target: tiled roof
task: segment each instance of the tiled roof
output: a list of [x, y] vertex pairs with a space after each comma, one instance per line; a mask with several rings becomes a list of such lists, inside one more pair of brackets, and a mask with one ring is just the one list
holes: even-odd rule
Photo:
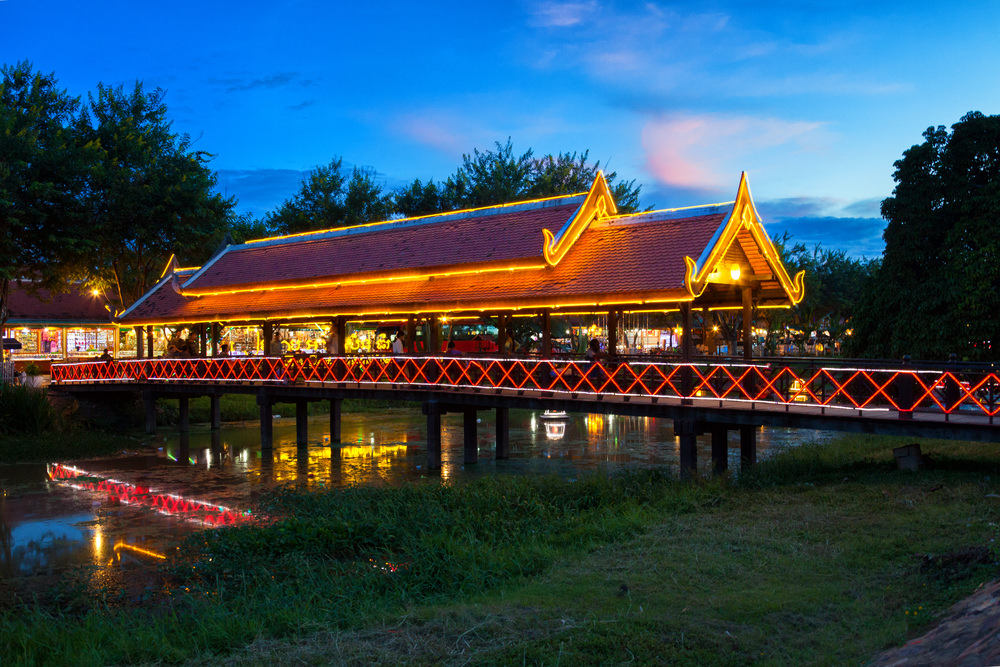
[[542, 306], [580, 302], [615, 301], [617, 297], [638, 301], [643, 299], [674, 300], [686, 297], [684, 256], [699, 256], [726, 218], [729, 208], [700, 209], [701, 214], [678, 218], [670, 212], [630, 216], [594, 223], [583, 233], [563, 260], [555, 267], [489, 272], [366, 284], [347, 284], [331, 287], [262, 290], [191, 298], [180, 295], [166, 284], [131, 311], [126, 319], [140, 324], [164, 321], [229, 321], [345, 313], [350, 314], [389, 312], [484, 310], [494, 307], [510, 308], [513, 303]]
[[306, 282], [365, 274], [405, 273], [444, 267], [483, 265], [541, 263], [544, 240], [542, 230], [548, 229], [556, 234], [570, 220], [583, 200], [582, 196], [560, 198], [532, 205], [509, 206], [467, 213], [451, 214], [378, 225], [233, 246], [194, 275], [184, 286], [185, 292], [195, 294], [211, 292], [220, 288], [247, 287]]
[[34, 324], [111, 324], [111, 314], [104, 306], [104, 300], [85, 291], [73, 289], [67, 292], [53, 295], [48, 290], [40, 290], [36, 295], [32, 295], [25, 286], [19, 286], [13, 281], [10, 287], [8, 306], [9, 315], [7, 325]]

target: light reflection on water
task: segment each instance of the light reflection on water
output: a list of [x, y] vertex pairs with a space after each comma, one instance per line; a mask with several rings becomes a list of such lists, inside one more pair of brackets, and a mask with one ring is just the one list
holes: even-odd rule
[[[393, 486], [425, 480], [464, 480], [490, 474], [553, 474], [572, 479], [589, 472], [609, 472], [627, 467], [676, 467], [680, 455], [670, 419], [570, 413], [565, 419], [544, 419], [540, 413], [517, 411], [510, 412], [510, 459], [496, 460], [494, 412], [481, 411], [477, 430], [478, 463], [464, 465], [463, 414], [442, 416], [442, 469], [430, 472], [426, 466], [425, 418], [417, 410], [391, 410], [383, 413], [343, 414], [341, 447], [330, 447], [328, 419], [312, 418], [308, 448], [296, 447], [294, 420], [275, 421], [273, 455], [261, 455], [258, 425], [225, 425], [220, 432], [166, 433], [151, 437], [149, 451], [112, 458], [72, 462], [81, 475], [68, 480], [49, 476], [45, 465], [0, 465], [0, 578], [56, 573], [76, 564], [93, 565], [95, 581], [115, 583], [158, 562], [186, 535], [218, 520], [206, 517], [204, 505], [220, 505], [239, 514], [250, 509], [261, 492], [276, 485], [291, 484], [309, 488], [334, 488], [356, 485]], [[758, 458], [802, 442], [825, 442], [833, 436], [826, 432], [765, 429], [758, 433]], [[699, 468], [706, 472], [710, 464], [710, 442], [699, 437]], [[730, 434], [730, 466], [738, 466], [739, 433]]]

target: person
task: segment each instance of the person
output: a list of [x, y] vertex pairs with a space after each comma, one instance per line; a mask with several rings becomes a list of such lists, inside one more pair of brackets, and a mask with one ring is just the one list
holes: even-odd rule
[[456, 348], [456, 344], [454, 340], [449, 340], [447, 344], [446, 356], [462, 356], [462, 353]]
[[220, 350], [219, 357], [230, 357], [229, 343], [222, 343]]
[[104, 348], [102, 354], [99, 359], [105, 362], [109, 362], [113, 361], [113, 357], [110, 353], [108, 348]]
[[513, 329], [508, 328], [505, 333], [503, 345], [503, 349], [504, 353], [509, 354], [513, 353], [516, 349], [516, 341], [515, 341]]
[[405, 345], [404, 343], [405, 337], [403, 333], [399, 331], [397, 331], [394, 336], [392, 343], [392, 353], [398, 355], [404, 353], [405, 349]]
[[604, 381], [605, 375], [600, 365], [600, 361], [607, 355], [601, 348], [601, 342], [594, 337], [590, 342], [585, 354], [590, 366], [585, 374], [595, 386], [600, 386]]

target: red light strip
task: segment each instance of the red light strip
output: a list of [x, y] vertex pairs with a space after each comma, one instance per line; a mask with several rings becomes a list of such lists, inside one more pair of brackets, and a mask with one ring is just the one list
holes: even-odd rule
[[167, 493], [158, 493], [146, 488], [115, 480], [98, 478], [78, 468], [55, 463], [48, 466], [48, 473], [50, 478], [57, 481], [66, 481], [75, 487], [107, 494], [121, 503], [148, 506], [161, 513], [170, 515], [185, 514], [196, 515], [196, 520], [207, 526], [219, 526], [234, 525], [248, 521], [251, 517], [249, 513], [240, 512], [217, 504]]
[[[951, 414], [964, 407], [967, 411], [992, 417], [1000, 413], [1000, 376], [989, 372], [969, 383], [950, 371], [906, 371], [876, 368], [819, 368], [803, 374], [788, 366], [744, 364], [688, 364], [639, 361], [603, 362], [594, 366], [585, 361], [553, 359], [546, 360], [487, 357], [422, 357], [378, 355], [304, 359], [264, 357], [213, 359], [162, 359], [52, 364], [53, 384], [174, 382], [195, 383], [257, 382], [262, 384], [321, 383], [387, 385], [405, 385], [429, 389], [441, 388], [545, 391], [564, 394], [683, 398], [810, 406], [851, 410], [894, 410], [907, 413], [917, 409], [936, 409]], [[685, 395], [682, 391], [679, 372], [685, 368], [691, 371], [691, 390]], [[945, 405], [945, 387], [954, 384], [958, 389], [952, 405]], [[903, 405], [899, 397], [903, 391], [912, 391], [912, 404]], [[992, 400], [983, 397], [983, 392], [994, 395]]]

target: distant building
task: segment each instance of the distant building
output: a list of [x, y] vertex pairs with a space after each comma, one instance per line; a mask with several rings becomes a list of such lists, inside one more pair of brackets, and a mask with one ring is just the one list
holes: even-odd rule
[[48, 362], [89, 358], [100, 355], [105, 348], [117, 355], [118, 349], [118, 327], [112, 320], [113, 313], [105, 307], [106, 301], [102, 296], [82, 289], [73, 289], [64, 293], [53, 295], [43, 290], [33, 295], [24, 287], [11, 282], [8, 306], [9, 315], [2, 337], [15, 339], [21, 344], [20, 349], [9, 350], [5, 353], [20, 366], [27, 361], [35, 361], [46, 370]]

